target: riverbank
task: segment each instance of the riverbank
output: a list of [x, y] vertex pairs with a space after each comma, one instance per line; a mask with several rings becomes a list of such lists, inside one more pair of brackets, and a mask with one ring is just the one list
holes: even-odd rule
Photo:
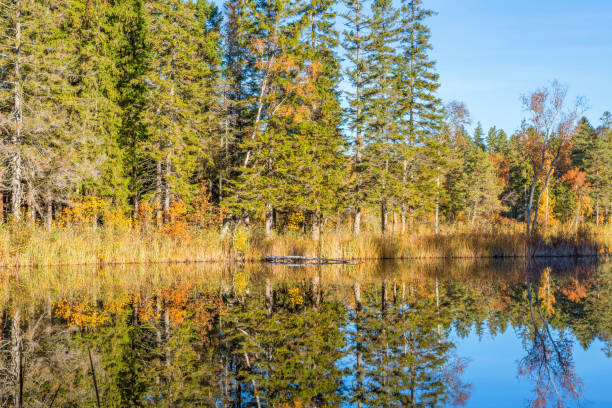
[[[150, 263], [239, 261], [260, 261], [267, 255], [300, 255], [357, 260], [382, 259], [473, 258], [510, 257], [523, 257], [525, 253], [525, 236], [517, 229], [509, 231], [478, 231], [448, 229], [438, 235], [425, 231], [411, 233], [382, 235], [366, 231], [357, 237], [346, 231], [334, 231], [321, 234], [320, 240], [315, 240], [307, 235], [294, 232], [266, 237], [257, 229], [250, 230], [240, 229], [223, 234], [216, 232], [183, 231], [179, 236], [162, 231], [127, 228], [123, 229], [99, 227], [93, 228], [59, 227], [49, 230], [37, 225], [0, 227], [0, 266], [27, 266]], [[550, 232], [530, 241], [530, 254], [534, 256], [592, 256], [609, 254], [612, 247], [612, 237], [609, 227], [584, 231], [579, 234], [570, 234], [560, 231]]]

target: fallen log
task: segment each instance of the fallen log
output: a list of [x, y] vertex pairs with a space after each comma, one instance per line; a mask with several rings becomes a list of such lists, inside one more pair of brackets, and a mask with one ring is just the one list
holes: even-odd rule
[[265, 256], [265, 262], [269, 264], [280, 264], [286, 266], [299, 267], [303, 266], [320, 265], [346, 264], [350, 264], [350, 260], [338, 259], [333, 259], [292, 255], [290, 256]]

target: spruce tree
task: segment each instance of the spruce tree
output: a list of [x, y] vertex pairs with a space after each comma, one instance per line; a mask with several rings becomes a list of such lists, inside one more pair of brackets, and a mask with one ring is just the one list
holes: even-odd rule
[[[142, 148], [148, 159], [145, 163], [151, 166], [148, 174], [156, 176], [154, 180], [142, 178], [155, 193], [158, 210], [162, 210], [167, 217], [172, 198], [189, 199], [195, 187], [192, 178], [199, 160], [210, 155], [212, 126], [216, 120], [211, 114], [214, 103], [215, 82], [210, 61], [201, 53], [206, 52], [206, 37], [198, 17], [196, 2], [172, 1], [152, 1], [147, 4], [147, 29], [146, 34], [147, 48], [152, 51], [147, 76], [148, 99], [143, 117], [148, 137]], [[161, 215], [158, 211], [158, 222], [161, 222]]]
[[304, 33], [304, 43], [307, 81], [311, 83], [314, 93], [301, 95], [302, 104], [310, 107], [310, 114], [300, 123], [297, 143], [307, 146], [306, 155], [296, 156], [293, 162], [299, 166], [300, 161], [305, 163], [304, 169], [294, 176], [302, 183], [303, 208], [312, 214], [313, 236], [318, 239], [321, 216], [339, 212], [343, 201], [342, 190], [346, 173], [344, 167], [344, 139], [340, 129], [342, 114], [340, 106], [338, 86], [340, 79], [340, 63], [335, 51], [338, 45], [338, 34], [333, 25], [336, 15], [333, 9], [333, 0], [311, 0], [307, 14], [307, 27]]
[[375, 0], [372, 4], [372, 17], [370, 23], [370, 34], [368, 38], [366, 63], [370, 68], [368, 74], [368, 87], [364, 90], [365, 104], [365, 112], [367, 119], [367, 155], [365, 159], [368, 170], [369, 181], [372, 200], [380, 206], [381, 230], [385, 234], [389, 206], [399, 183], [397, 166], [402, 150], [398, 148], [401, 138], [397, 124], [395, 120], [398, 97], [397, 88], [395, 84], [394, 71], [396, 54], [395, 49], [399, 34], [397, 23], [399, 14], [390, 0]]
[[345, 114], [349, 127], [353, 133], [352, 143], [354, 152], [354, 156], [352, 164], [353, 179], [350, 188], [349, 200], [353, 209], [353, 234], [357, 235], [360, 233], [362, 208], [366, 200], [363, 171], [364, 131], [365, 120], [364, 111], [364, 90], [370, 77], [367, 72], [368, 68], [365, 62], [364, 48], [368, 34], [368, 20], [364, 12], [365, 5], [363, 0], [344, 0], [343, 2], [347, 10], [343, 16], [346, 21], [347, 29], [343, 32], [344, 40], [342, 45], [346, 52], [346, 57], [350, 64], [345, 71], [354, 90], [346, 92], [349, 106]]
[[483, 152], [486, 148], [484, 138], [484, 132], [482, 126], [480, 122], [478, 122], [476, 127], [474, 131], [473, 142], [475, 146], [483, 150]]
[[573, 165], [584, 171], [584, 163], [586, 156], [593, 145], [596, 135], [595, 130], [591, 125], [586, 117], [582, 117], [578, 123], [576, 135], [575, 135], [571, 153], [571, 160]]
[[612, 200], [612, 131], [602, 132], [593, 140], [591, 147], [585, 153], [584, 158], [582, 163], [587, 174], [587, 179], [592, 188], [591, 193], [595, 208], [595, 219], [596, 225], [600, 225], [600, 216], [603, 210], [608, 209]]
[[121, 124], [119, 130], [119, 144], [125, 156], [124, 162], [125, 172], [128, 178], [129, 194], [129, 199], [135, 213], [137, 214], [141, 197], [147, 190], [147, 178], [151, 171], [151, 164], [143, 153], [143, 145], [148, 137], [144, 117], [147, 107], [147, 83], [146, 76], [150, 69], [148, 65], [150, 61], [148, 45], [146, 39], [146, 13], [143, 2], [139, 0], [122, 0], [115, 5], [111, 19], [114, 31], [122, 34], [115, 38], [117, 45], [117, 51], [115, 57], [115, 66], [119, 68], [117, 84], [117, 103], [121, 109]]
[[271, 232], [273, 209], [291, 208], [290, 199], [293, 197], [285, 184], [289, 177], [289, 172], [294, 170], [285, 160], [288, 156], [295, 154], [290, 150], [296, 146], [291, 142], [295, 135], [296, 126], [310, 111], [310, 107], [300, 106], [301, 96], [312, 93], [306, 90], [311, 84], [306, 75], [302, 51], [299, 47], [306, 21], [303, 17], [296, 19], [299, 8], [291, 2], [284, 0], [271, 1], [267, 0], [247, 3], [244, 11], [246, 19], [255, 23], [248, 35], [249, 50], [254, 62], [254, 95], [248, 102], [254, 105], [255, 110], [246, 139], [242, 141], [241, 148], [244, 153], [238, 176], [232, 183], [232, 194], [225, 202], [244, 217], [264, 213], [266, 221], [266, 232]]
[[121, 125], [121, 110], [117, 104], [118, 98], [117, 85], [119, 70], [115, 63], [116, 52], [115, 41], [122, 35], [112, 24], [114, 6], [102, 0], [71, 0], [70, 11], [70, 26], [66, 27], [72, 34], [76, 47], [76, 57], [73, 63], [73, 71], [76, 76], [75, 84], [79, 102], [76, 112], [82, 125], [81, 130], [87, 137], [87, 142], [90, 146], [91, 156], [86, 159], [96, 164], [96, 172], [85, 180], [82, 189], [84, 193], [110, 199], [118, 206], [126, 205], [129, 192], [123, 161], [124, 155], [119, 146], [119, 129]]
[[[401, 131], [404, 135], [405, 150], [403, 160], [403, 172], [402, 183], [404, 187], [402, 202], [402, 217], [404, 216], [405, 204], [410, 203], [412, 212], [421, 207], [424, 211], [428, 205], [435, 204], [435, 231], [438, 227], [438, 213], [441, 190], [441, 180], [445, 172], [445, 148], [441, 132], [442, 104], [436, 93], [439, 87], [439, 77], [435, 70], [435, 63], [428, 54], [432, 48], [430, 31], [424, 21], [435, 13], [423, 7], [421, 0], [403, 0], [401, 9], [400, 54], [398, 58], [396, 84], [400, 98], [398, 118], [401, 124]], [[412, 189], [406, 188], [412, 184]], [[428, 193], [434, 191], [433, 195]]]

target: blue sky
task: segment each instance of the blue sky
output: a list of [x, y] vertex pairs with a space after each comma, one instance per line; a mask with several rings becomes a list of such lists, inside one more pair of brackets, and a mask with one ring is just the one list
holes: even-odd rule
[[589, 108], [585, 114], [593, 125], [598, 125], [602, 112], [612, 109], [612, 0], [585, 0], [581, 1], [553, 0], [424, 0], [425, 5], [439, 13], [428, 21], [432, 32], [433, 57], [437, 62], [441, 85], [439, 96], [446, 102], [454, 99], [465, 102], [471, 112], [474, 122], [481, 121], [485, 130], [494, 124], [509, 133], [517, 129], [524, 115], [519, 97], [554, 79], [567, 85], [572, 98], [580, 95], [586, 98]]
[[[439, 95], [445, 103], [454, 100], [465, 102], [472, 115], [472, 129], [480, 120], [486, 132], [490, 126], [497, 126], [510, 134], [519, 128], [524, 114], [519, 97], [555, 79], [568, 86], [571, 98], [584, 96], [590, 108], [584, 113], [595, 127], [604, 111], [612, 109], [612, 0], [424, 0], [424, 6], [439, 13], [427, 21], [432, 33], [432, 57], [437, 63], [441, 86]], [[343, 20], [339, 16], [335, 26], [340, 32], [345, 28]], [[342, 3], [338, 0], [338, 10], [342, 11]], [[224, 0], [213, 0], [219, 6]], [[400, 0], [392, 0], [399, 6]]]

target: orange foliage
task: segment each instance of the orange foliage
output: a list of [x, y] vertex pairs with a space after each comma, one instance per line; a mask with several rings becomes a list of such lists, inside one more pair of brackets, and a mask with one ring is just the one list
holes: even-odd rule
[[583, 299], [587, 297], [587, 289], [588, 289], [586, 285], [582, 284], [576, 279], [572, 279], [572, 283], [569, 287], [561, 289], [561, 291], [571, 302], [577, 303]]
[[225, 208], [216, 206], [212, 203], [212, 199], [210, 189], [210, 184], [208, 181], [204, 181], [201, 185], [195, 198], [192, 203], [194, 210], [193, 214], [190, 215], [189, 220], [192, 224], [198, 226], [207, 231], [211, 231], [221, 226], [222, 223], [228, 212]]
[[146, 201], [141, 203], [138, 207], [138, 211], [134, 214], [134, 227], [149, 230], [153, 223], [154, 213], [156, 209], [147, 202]]
[[168, 214], [170, 221], [162, 226], [160, 230], [162, 234], [180, 240], [189, 240], [188, 226], [186, 218], [187, 213], [187, 209], [184, 202], [180, 200], [175, 200], [171, 205]]

